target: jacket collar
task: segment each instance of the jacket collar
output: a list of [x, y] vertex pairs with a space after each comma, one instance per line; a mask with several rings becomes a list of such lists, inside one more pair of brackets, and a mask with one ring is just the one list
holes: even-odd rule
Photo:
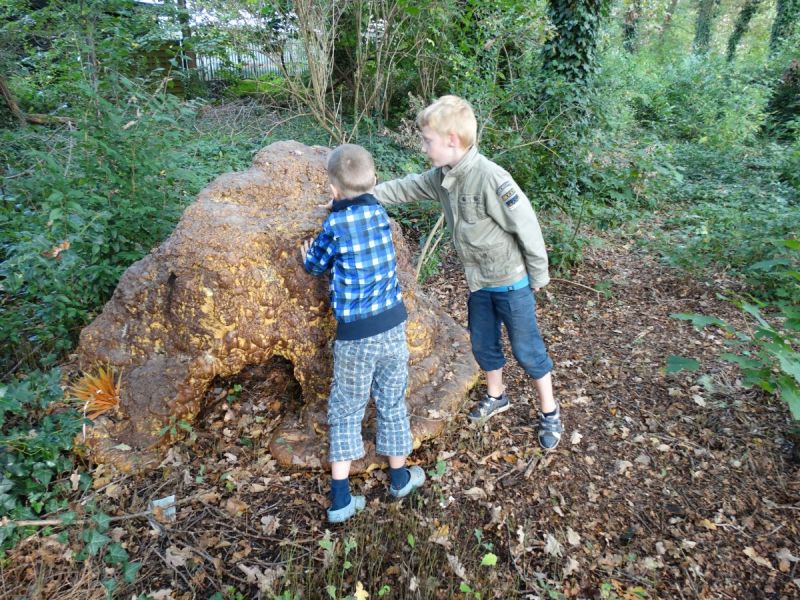
[[331, 211], [336, 212], [344, 210], [352, 206], [361, 206], [378, 205], [379, 203], [377, 199], [370, 193], [366, 193], [353, 198], [338, 200], [333, 200]]
[[456, 165], [453, 167], [446, 166], [442, 168], [443, 181], [442, 184], [444, 188], [449, 188], [449, 182], [455, 180], [461, 179], [471, 169], [478, 157], [479, 153], [476, 145], [473, 145]]

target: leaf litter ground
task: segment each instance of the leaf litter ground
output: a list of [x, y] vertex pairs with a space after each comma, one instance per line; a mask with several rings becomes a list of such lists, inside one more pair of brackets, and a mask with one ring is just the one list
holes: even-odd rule
[[[285, 362], [256, 367], [209, 391], [209, 409], [195, 428], [196, 442], [175, 444], [163, 464], [146, 478], [132, 478], [97, 465], [91, 500], [117, 519], [107, 533], [142, 564], [134, 584], [120, 584], [113, 597], [194, 598], [270, 598], [291, 590], [281, 598], [378, 598], [800, 598], [800, 471], [786, 407], [761, 393], [741, 388], [735, 369], [714, 359], [725, 343], [719, 331], [700, 332], [668, 315], [675, 312], [713, 314], [737, 323], [736, 310], [715, 297], [723, 282], [701, 283], [664, 268], [649, 257], [614, 241], [593, 249], [569, 281], [557, 280], [538, 296], [538, 320], [555, 363], [554, 380], [567, 431], [557, 451], [546, 455], [538, 448], [533, 385], [511, 358], [505, 374], [513, 408], [476, 428], [464, 416], [483, 388], [475, 388], [443, 437], [423, 445], [411, 458], [427, 470], [430, 481], [413, 497], [397, 502], [388, 498], [386, 473], [378, 470], [353, 478], [354, 491], [367, 495], [366, 511], [342, 527], [324, 523], [328, 475], [279, 468], [267, 450], [267, 438], [284, 411], [300, 409], [299, 388]], [[104, 598], [103, 580], [121, 577], [99, 557], [76, 563], [78, 530], [67, 540], [35, 535], [20, 544], [2, 567], [2, 597], [57, 598]], [[423, 288], [464, 325], [466, 285], [453, 255], [445, 255], [441, 271]], [[173, 494], [178, 502], [175, 520], [143, 515], [150, 501]], [[703, 364], [699, 373], [664, 374], [668, 355], [692, 356]]]

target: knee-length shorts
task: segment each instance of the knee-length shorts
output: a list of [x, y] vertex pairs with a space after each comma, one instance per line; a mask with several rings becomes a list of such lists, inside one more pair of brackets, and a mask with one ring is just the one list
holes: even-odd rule
[[335, 340], [334, 345], [334, 375], [328, 405], [329, 443], [329, 461], [334, 462], [360, 459], [365, 454], [361, 432], [363, 418], [371, 395], [376, 405], [376, 452], [385, 456], [406, 456], [412, 451], [412, 439], [405, 398], [408, 381], [408, 364], [409, 352], [406, 339], [405, 322], [397, 326], [383, 333], [360, 340]]
[[537, 324], [535, 299], [532, 290], [527, 286], [520, 289], [501, 292], [493, 292], [482, 290], [470, 293], [468, 303], [468, 323], [473, 354], [480, 367], [485, 371], [491, 371], [502, 368], [506, 362], [501, 343], [502, 324], [505, 324], [511, 344], [513, 354], [526, 373], [537, 380], [549, 373], [553, 367], [553, 363], [547, 352]]

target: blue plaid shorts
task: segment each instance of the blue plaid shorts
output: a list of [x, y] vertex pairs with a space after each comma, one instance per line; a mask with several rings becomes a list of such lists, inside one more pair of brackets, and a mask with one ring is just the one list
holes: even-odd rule
[[412, 451], [412, 439], [405, 398], [408, 379], [408, 349], [404, 322], [381, 334], [358, 340], [336, 340], [334, 344], [334, 375], [328, 405], [329, 445], [329, 462], [356, 460], [365, 455], [361, 432], [364, 415], [370, 396], [375, 399], [377, 416], [376, 449], [377, 453], [384, 456], [406, 456]]

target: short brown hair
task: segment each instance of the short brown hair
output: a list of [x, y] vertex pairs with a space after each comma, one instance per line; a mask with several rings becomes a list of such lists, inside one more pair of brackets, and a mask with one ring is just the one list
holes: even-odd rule
[[445, 136], [451, 133], [455, 133], [463, 146], [467, 148], [475, 144], [477, 135], [477, 121], [471, 105], [463, 98], [453, 95], [444, 95], [417, 115], [417, 126], [421, 129], [428, 126], [441, 135]]
[[361, 146], [353, 144], [343, 144], [334, 149], [329, 155], [327, 164], [328, 176], [332, 184], [336, 187], [343, 198], [352, 198], [371, 191], [375, 185], [376, 179], [374, 162], [370, 153]]

